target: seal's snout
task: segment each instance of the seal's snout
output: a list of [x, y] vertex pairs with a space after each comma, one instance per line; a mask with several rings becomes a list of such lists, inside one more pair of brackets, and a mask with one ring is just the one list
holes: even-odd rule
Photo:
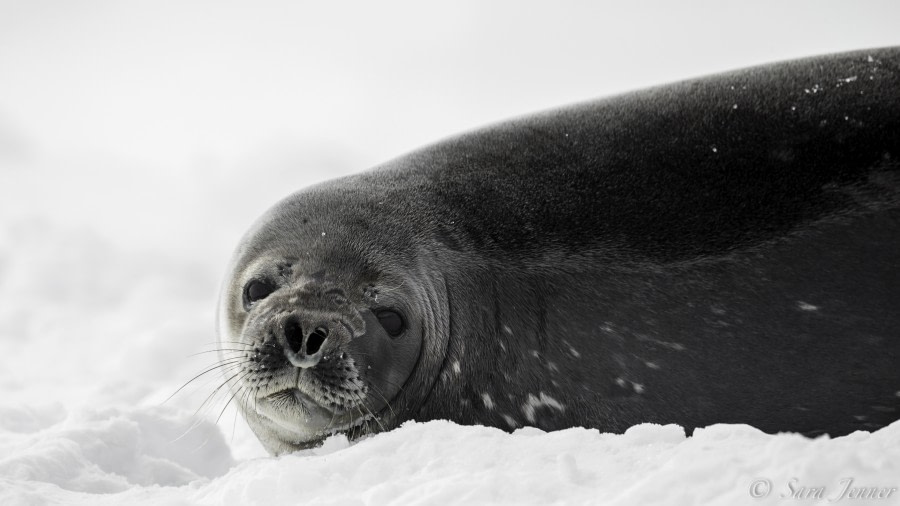
[[285, 356], [295, 367], [310, 368], [318, 364], [322, 358], [324, 346], [330, 332], [326, 325], [320, 325], [310, 329], [304, 329], [297, 317], [292, 316], [285, 321], [283, 328], [284, 345]]

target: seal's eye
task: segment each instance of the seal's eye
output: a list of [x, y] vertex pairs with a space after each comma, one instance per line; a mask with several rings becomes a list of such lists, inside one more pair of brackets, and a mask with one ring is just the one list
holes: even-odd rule
[[401, 334], [404, 329], [404, 323], [402, 318], [399, 313], [391, 310], [381, 310], [376, 315], [379, 320], [379, 322], [390, 336], [395, 337]]
[[269, 281], [255, 280], [251, 280], [245, 288], [244, 295], [245, 306], [263, 299], [276, 290], [277, 286]]

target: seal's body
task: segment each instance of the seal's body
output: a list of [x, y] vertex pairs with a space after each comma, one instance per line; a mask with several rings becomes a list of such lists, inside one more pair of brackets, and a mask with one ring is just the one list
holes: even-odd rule
[[246, 417], [267, 448], [276, 453], [310, 445], [329, 432], [385, 430], [407, 420], [447, 419], [510, 429], [530, 424], [547, 430], [581, 425], [616, 432], [640, 422], [677, 423], [689, 428], [716, 423], [748, 423], [766, 431], [843, 434], [858, 429], [876, 429], [900, 418], [900, 49], [884, 49], [789, 62], [674, 84], [515, 120], [439, 143], [364, 173], [315, 186], [283, 200], [255, 225], [239, 249], [219, 307], [224, 362], [234, 367], [229, 383]]

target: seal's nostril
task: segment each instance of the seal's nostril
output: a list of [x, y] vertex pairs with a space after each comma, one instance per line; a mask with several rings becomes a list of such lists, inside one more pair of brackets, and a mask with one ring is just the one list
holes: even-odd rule
[[324, 327], [317, 327], [309, 336], [307, 339], [306, 350], [307, 355], [312, 355], [318, 352], [328, 335], [328, 329]]
[[285, 323], [284, 332], [287, 343], [290, 348], [294, 353], [298, 353], [302, 346], [303, 335], [301, 326], [297, 320], [292, 318]]

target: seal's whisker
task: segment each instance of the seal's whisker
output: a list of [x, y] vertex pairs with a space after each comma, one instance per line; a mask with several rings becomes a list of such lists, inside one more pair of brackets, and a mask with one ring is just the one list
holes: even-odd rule
[[[217, 417], [215, 422], [217, 425], [226, 410], [231, 403], [238, 394], [242, 392], [245, 388], [244, 386], [240, 386], [233, 394], [225, 404]], [[250, 371], [246, 371], [248, 372], [243, 376], [245, 377], [250, 374]], [[239, 384], [243, 377], [237, 381]]]
[[363, 422], [357, 426], [353, 426], [350, 431], [348, 435], [354, 439], [358, 438], [364, 433], [369, 432], [368, 425], [369, 421], [365, 419], [365, 415], [362, 410], [358, 405], [356, 408], [355, 408]]
[[385, 402], [386, 406], [391, 413], [391, 415], [395, 417], [396, 415], [393, 410], [391, 406], [389, 401], [377, 387], [371, 382], [367, 382], [369, 387], [373, 389], [380, 398]]
[[250, 386], [245, 386], [245, 398], [242, 398], [242, 402], [246, 404], [247, 400], [252, 400], [253, 405], [252, 407], [254, 411], [257, 409], [257, 399], [254, 394], [256, 390], [255, 388]]
[[[382, 379], [381, 381], [389, 386], [393, 387], [397, 389], [399, 393], [404, 391], [404, 389], [403, 385], [396, 383], [386, 379]], [[367, 380], [367, 384], [372, 385], [371, 381]]]
[[239, 353], [246, 352], [246, 349], [236, 349], [222, 348], [213, 349], [194, 353], [187, 355], [188, 359], [189, 358], [205, 354], [212, 353], [221, 352], [232, 353]]
[[186, 382], [162, 402], [163, 405], [170, 400], [181, 391], [190, 384], [194, 381], [203, 376], [217, 369], [236, 364], [240, 362], [240, 360], [236, 359], [232, 361], [226, 361], [220, 362], [214, 365], [209, 367]]
[[[233, 443], [235, 437], [237, 420], [240, 409], [235, 409], [232, 426], [232, 432], [230, 442]], [[237, 405], [246, 405], [246, 398], [250, 390], [249, 388], [242, 386], [240, 391], [242, 391], [241, 396]]]
[[228, 385], [235, 378], [239, 376], [249, 374], [249, 371], [245, 371], [241, 368], [239, 368], [238, 372], [229, 377], [209, 394], [195, 413], [195, 416], [200, 413], [200, 412], [209, 401], [224, 387]]
[[[182, 439], [192, 431], [200, 426], [203, 422], [204, 417], [202, 416], [201, 411], [206, 403], [214, 396], [221, 386], [221, 384], [213, 393], [208, 396], [195, 413], [191, 416], [192, 422], [188, 427], [183, 433], [170, 442], [176, 442]], [[218, 423], [218, 418], [215, 422]]]
[[[234, 371], [242, 367], [243, 361], [233, 362], [223, 363], [217, 366], [222, 376], [229, 374]], [[217, 375], [211, 375], [206, 378], [206, 380], [198, 389], [205, 387], [217, 381], [217, 377], [220, 379]]]
[[220, 340], [222, 341], [218, 341], [201, 343], [201, 346], [217, 346], [227, 344], [231, 344], [245, 346], [249, 346], [252, 344], [244, 341], [224, 340]]
[[218, 424], [222, 416], [236, 396], [243, 393], [246, 388], [245, 386], [241, 384], [242, 380], [252, 373], [250, 371], [246, 371], [246, 373], [235, 382], [240, 385], [237, 389], [228, 400], [223, 407], [219, 414], [216, 418], [215, 423]]
[[337, 411], [336, 410], [332, 410], [332, 415], [331, 419], [326, 426], [332, 426], [337, 415]]
[[[227, 395], [228, 390], [222, 390], [222, 385], [220, 385], [210, 393], [206, 397], [194, 413], [193, 416], [205, 416], [206, 412], [211, 411], [217, 402], [216, 399], [220, 393], [224, 393]], [[233, 371], [237, 370], [237, 366], [233, 366], [225, 371], [225, 375]]]
[[381, 423], [372, 411], [365, 405], [365, 401], [362, 397], [362, 394], [356, 394], [358, 403], [357, 407], [360, 408], [365, 409], [369, 416], [371, 416], [374, 421], [378, 424], [382, 431], [386, 431], [385, 427]]

